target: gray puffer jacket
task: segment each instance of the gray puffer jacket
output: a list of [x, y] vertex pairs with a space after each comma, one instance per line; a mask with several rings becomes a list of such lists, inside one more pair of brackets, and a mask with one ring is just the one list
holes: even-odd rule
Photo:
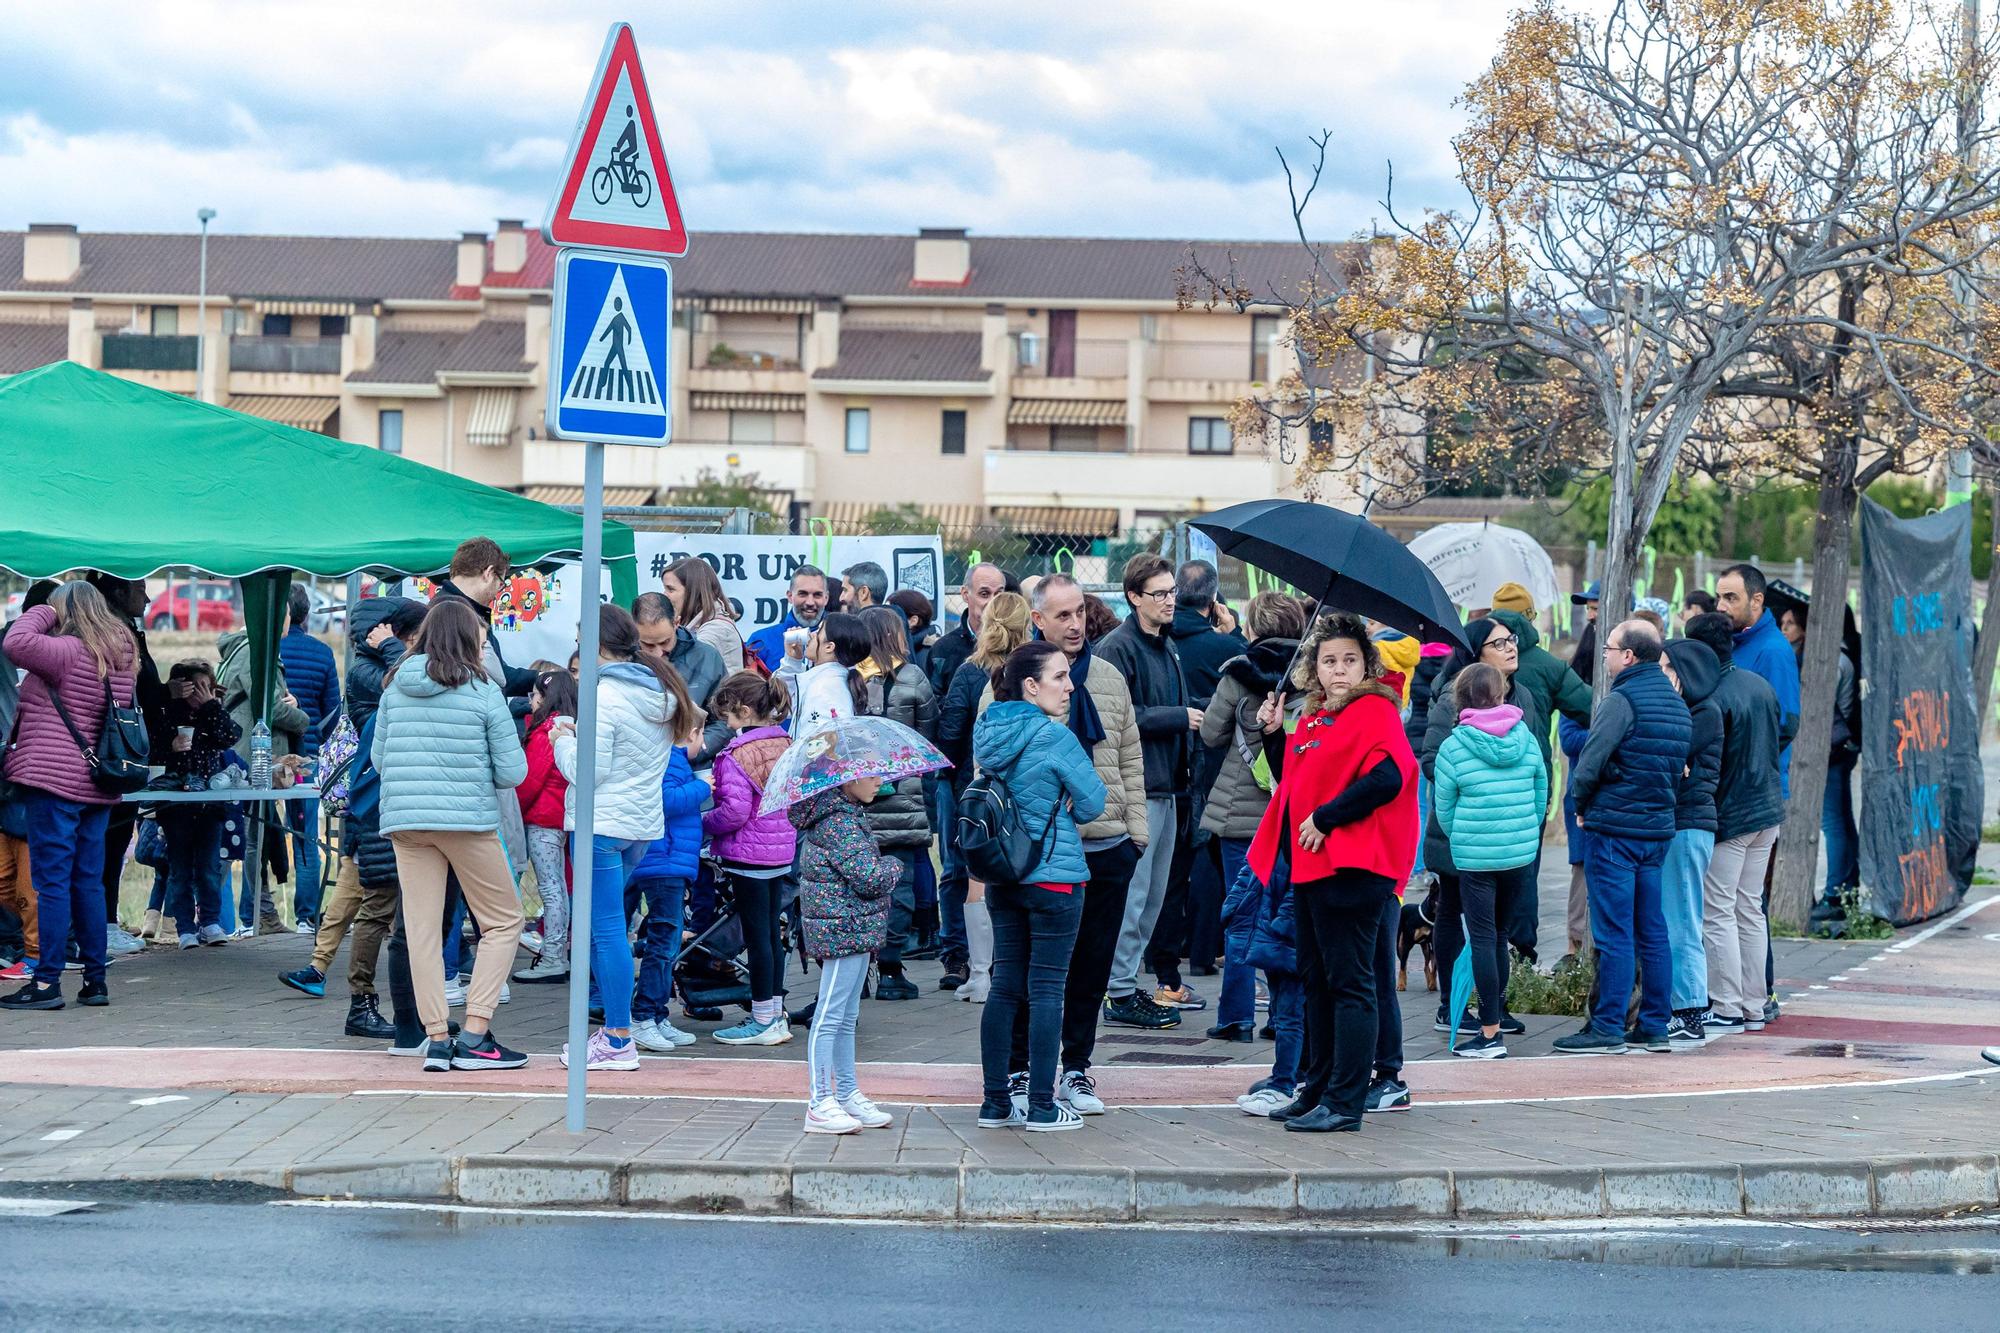
[[1205, 710], [1200, 735], [1204, 746], [1221, 751], [1221, 763], [1202, 814], [1201, 829], [1218, 838], [1247, 840], [1253, 839], [1272, 795], [1257, 782], [1251, 764], [1261, 752], [1263, 733], [1256, 716], [1269, 692], [1275, 690], [1298, 648], [1298, 640], [1271, 638], [1255, 641], [1245, 654], [1228, 660], [1221, 668], [1221, 679]]
[[427, 656], [416, 652], [406, 657], [388, 680], [375, 721], [371, 760], [381, 777], [379, 831], [385, 836], [402, 830], [493, 831], [500, 827], [499, 789], [513, 789], [526, 778], [527, 762], [505, 699], [494, 682], [481, 676], [455, 688], [442, 685], [426, 674]]
[[[936, 741], [938, 708], [936, 695], [925, 672], [915, 664], [905, 662], [890, 679], [876, 674], [865, 681], [868, 715], [886, 717], [914, 729], [927, 740]], [[885, 784], [876, 800], [865, 808], [867, 823], [881, 849], [927, 848], [931, 838], [921, 778], [910, 778], [897, 783], [893, 791]]]

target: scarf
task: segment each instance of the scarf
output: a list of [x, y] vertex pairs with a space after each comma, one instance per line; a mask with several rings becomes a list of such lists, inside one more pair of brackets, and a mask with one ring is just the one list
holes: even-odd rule
[[1087, 754], [1093, 753], [1094, 746], [1107, 737], [1093, 697], [1087, 687], [1087, 680], [1092, 659], [1092, 647], [1087, 637], [1080, 653], [1072, 662], [1070, 670], [1073, 687], [1068, 724]]

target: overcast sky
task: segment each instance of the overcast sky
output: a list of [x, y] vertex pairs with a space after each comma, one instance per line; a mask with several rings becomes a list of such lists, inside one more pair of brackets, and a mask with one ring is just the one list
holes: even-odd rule
[[685, 218], [693, 230], [910, 231], [921, 225], [965, 225], [980, 233], [1255, 238], [1290, 234], [1276, 147], [1299, 159], [1317, 130], [1333, 131], [1328, 178], [1310, 216], [1317, 236], [1347, 236], [1382, 215], [1387, 166], [1394, 161], [1398, 210], [1459, 201], [1450, 184], [1449, 138], [1461, 120], [1451, 100], [1486, 61], [1510, 6], [1502, 0], [1233, 4], [1176, 0], [786, 3], [394, 0], [166, 0], [147, 3], [0, 1], [0, 228], [63, 220], [91, 230], [191, 230], [197, 206], [216, 207], [220, 231], [444, 236], [513, 215], [540, 221], [610, 20], [634, 23]]

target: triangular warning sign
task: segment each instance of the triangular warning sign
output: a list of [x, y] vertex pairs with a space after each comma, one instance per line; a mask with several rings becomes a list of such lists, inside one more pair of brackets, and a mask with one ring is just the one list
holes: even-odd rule
[[633, 313], [633, 305], [621, 270], [615, 270], [581, 359], [564, 384], [561, 408], [613, 410], [629, 414], [662, 417], [666, 415], [650, 358]]
[[687, 252], [687, 239], [630, 25], [613, 24], [569, 151], [560, 184], [543, 225], [544, 236], [551, 244], [588, 246], [680, 256]]

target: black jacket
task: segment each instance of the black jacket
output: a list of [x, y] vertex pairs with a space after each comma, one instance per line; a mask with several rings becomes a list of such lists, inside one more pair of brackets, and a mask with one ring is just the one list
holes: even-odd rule
[[357, 604], [353, 612], [349, 632], [355, 647], [346, 687], [345, 710], [357, 732], [378, 709], [386, 676], [402, 659], [406, 652], [401, 640], [391, 637], [378, 647], [370, 647], [366, 641], [369, 634], [389, 617], [404, 599], [382, 597], [367, 599]]
[[1219, 685], [1223, 664], [1247, 651], [1247, 641], [1239, 634], [1224, 634], [1214, 629], [1206, 615], [1186, 608], [1177, 608], [1167, 632], [1174, 641], [1192, 707], [1205, 708]]
[[1422, 655], [1412, 675], [1409, 684], [1409, 710], [1405, 722], [1405, 732], [1413, 753], [1421, 756], [1427, 731], [1428, 713], [1437, 689], [1437, 678], [1450, 658], [1450, 654]]
[[990, 683], [990, 673], [969, 660], [961, 662], [942, 692], [942, 701], [939, 708], [937, 742], [941, 750], [954, 766], [950, 774], [954, 792], [962, 791], [972, 776], [971, 736], [982, 695]]
[[533, 689], [537, 674], [530, 669], [511, 667], [505, 661], [491, 632], [491, 608], [472, 599], [459, 590], [448, 578], [438, 584], [433, 600], [452, 598], [471, 606], [488, 628], [487, 650], [499, 667], [500, 683], [504, 695], [510, 699], [526, 699]]
[[954, 681], [959, 667], [970, 657], [975, 648], [975, 636], [962, 620], [952, 629], [939, 635], [930, 645], [924, 665], [936, 693], [941, 697], [946, 695]]
[[1838, 662], [1836, 696], [1829, 758], [1834, 762], [1850, 762], [1860, 753], [1861, 727], [1857, 672], [1853, 657], [1843, 651]]
[[1666, 653], [1681, 683], [1681, 696], [1689, 708], [1692, 730], [1686, 765], [1677, 791], [1676, 830], [1702, 830], [1713, 834], [1717, 827], [1716, 792], [1720, 775], [1723, 738], [1723, 718], [1720, 706], [1711, 698], [1722, 673], [1716, 655], [1705, 644], [1687, 639], [1675, 639], [1666, 644]]
[[1169, 635], [1151, 636], [1140, 629], [1136, 614], [1121, 623], [1095, 646], [1094, 652], [1121, 672], [1132, 695], [1144, 759], [1146, 787], [1148, 798], [1176, 797], [1187, 793], [1193, 740], [1187, 710], [1193, 706], [1174, 643]]
[[1689, 711], [1656, 663], [1638, 663], [1619, 673], [1593, 715], [1589, 737], [1576, 764], [1570, 784], [1579, 822], [1590, 832], [1637, 840], [1669, 841], [1675, 832], [1678, 786], [1684, 771], [1693, 727]]
[[1777, 826], [1785, 815], [1779, 758], [1789, 737], [1782, 729], [1778, 697], [1770, 684], [1755, 673], [1731, 665], [1724, 665], [1713, 698], [1723, 716], [1723, 733], [1720, 773], [1716, 796], [1718, 842]]

